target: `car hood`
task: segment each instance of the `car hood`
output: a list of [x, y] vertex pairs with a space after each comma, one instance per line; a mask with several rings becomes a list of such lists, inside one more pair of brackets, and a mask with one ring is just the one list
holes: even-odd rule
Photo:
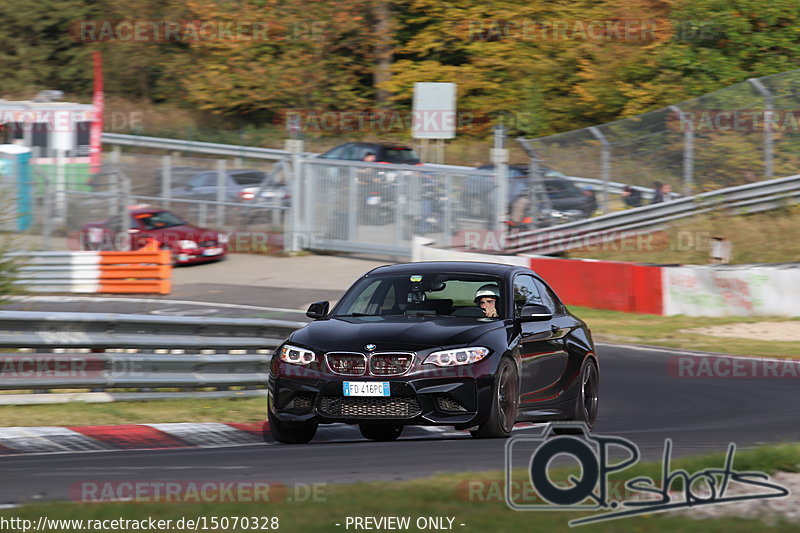
[[323, 351], [364, 351], [367, 344], [374, 344], [376, 351], [396, 350], [415, 351], [443, 346], [467, 345], [489, 331], [503, 327], [505, 322], [498, 320], [483, 321], [479, 319], [466, 317], [398, 316], [386, 316], [384, 317], [348, 317], [324, 319], [318, 320], [293, 333], [288, 341]]

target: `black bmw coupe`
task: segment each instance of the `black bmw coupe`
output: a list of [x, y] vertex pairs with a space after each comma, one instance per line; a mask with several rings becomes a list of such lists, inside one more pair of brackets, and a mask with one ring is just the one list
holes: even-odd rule
[[315, 320], [294, 333], [275, 351], [271, 363], [268, 387], [268, 415], [271, 438], [284, 443], [306, 443], [313, 439], [319, 424], [341, 422], [358, 425], [364, 438], [382, 441], [397, 439], [406, 425], [442, 425], [469, 430], [474, 437], [508, 437], [517, 421], [581, 420], [591, 427], [597, 416], [599, 372], [598, 359], [588, 326], [565, 308], [551, 288], [532, 270], [518, 266], [473, 262], [421, 262], [378, 267], [358, 279], [331, 311], [328, 302], [313, 303], [306, 314]]

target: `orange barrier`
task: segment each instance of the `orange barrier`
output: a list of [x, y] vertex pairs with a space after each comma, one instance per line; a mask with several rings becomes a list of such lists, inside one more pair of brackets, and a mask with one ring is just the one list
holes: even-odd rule
[[171, 287], [171, 254], [169, 250], [162, 250], [158, 248], [158, 241], [150, 240], [143, 248], [133, 251], [119, 251], [99, 252], [100, 257], [99, 288], [97, 292], [104, 293], [146, 293], [169, 294]]

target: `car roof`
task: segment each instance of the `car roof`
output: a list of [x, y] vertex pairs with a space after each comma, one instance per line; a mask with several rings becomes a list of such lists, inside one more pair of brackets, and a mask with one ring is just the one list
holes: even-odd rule
[[363, 146], [367, 146], [387, 148], [394, 149], [407, 149], [411, 150], [412, 148], [406, 145], [401, 144], [397, 143], [383, 142], [355, 142], [351, 144]]
[[429, 261], [425, 262], [404, 263], [380, 266], [368, 272], [365, 276], [380, 274], [414, 274], [422, 272], [435, 273], [470, 273], [485, 274], [504, 277], [517, 272], [532, 272], [531, 269], [517, 265], [513, 265], [497, 263], [464, 261]]

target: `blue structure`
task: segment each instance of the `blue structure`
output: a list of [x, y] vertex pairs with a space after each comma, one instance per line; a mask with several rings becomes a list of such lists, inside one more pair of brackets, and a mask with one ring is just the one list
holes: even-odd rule
[[3, 221], [4, 229], [22, 231], [27, 229], [33, 224], [33, 205], [32, 192], [33, 186], [31, 172], [31, 148], [13, 144], [0, 145], [0, 193], [3, 197], [0, 201], [9, 203], [9, 209], [3, 209], [8, 213], [16, 213], [16, 225], [13, 220]]

